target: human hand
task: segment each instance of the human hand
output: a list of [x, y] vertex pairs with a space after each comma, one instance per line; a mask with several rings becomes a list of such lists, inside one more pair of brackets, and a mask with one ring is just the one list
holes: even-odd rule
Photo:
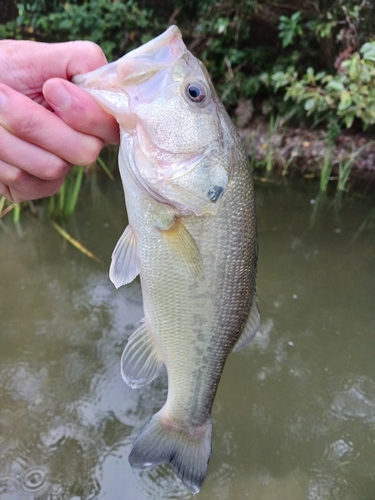
[[0, 195], [16, 202], [44, 197], [55, 193], [60, 187], [73, 164], [87, 165], [95, 161], [105, 143], [119, 143], [118, 125], [90, 96], [69, 81], [74, 75], [94, 70], [107, 62], [102, 50], [95, 43], [82, 41], [50, 44], [28, 41], [2, 40], [0, 47]]

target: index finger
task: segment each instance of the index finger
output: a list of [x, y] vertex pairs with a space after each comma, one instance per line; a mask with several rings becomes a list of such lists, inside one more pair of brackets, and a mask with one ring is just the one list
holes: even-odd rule
[[[19, 91], [30, 96], [32, 92], [39, 93], [45, 81], [50, 78], [57, 77], [69, 80], [76, 74], [91, 71], [108, 63], [101, 48], [93, 42], [87, 41], [76, 41], [57, 43], [48, 43], [28, 41], [1, 40], [0, 45], [0, 67], [2, 68], [1, 81]], [[30, 85], [32, 81], [32, 89]]]
[[40, 147], [73, 164], [81, 164], [86, 165], [92, 163], [97, 158], [103, 145], [103, 141], [96, 137], [82, 133], [73, 129], [52, 112], [41, 106], [22, 94], [17, 92], [3, 84], [0, 84], [0, 91], [5, 97], [4, 104], [0, 113], [0, 124], [6, 129], [14, 135], [28, 142]]

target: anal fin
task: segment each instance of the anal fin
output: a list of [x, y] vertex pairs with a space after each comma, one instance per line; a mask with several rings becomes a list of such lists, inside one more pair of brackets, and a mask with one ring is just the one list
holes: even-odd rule
[[250, 343], [255, 336], [259, 328], [260, 324], [260, 314], [256, 299], [253, 303], [248, 318], [243, 331], [239, 339], [233, 348], [232, 352], [237, 352]]
[[163, 362], [158, 353], [151, 337], [147, 330], [144, 320], [143, 319], [139, 327], [130, 337], [121, 357], [121, 374], [124, 381], [132, 388], [139, 388], [149, 383], [158, 376], [163, 366]]
[[110, 267], [109, 276], [112, 282], [115, 286], [117, 288], [134, 280], [139, 273], [139, 263], [136, 246], [136, 241], [133, 229], [129, 224], [117, 243], [112, 255], [112, 259]]

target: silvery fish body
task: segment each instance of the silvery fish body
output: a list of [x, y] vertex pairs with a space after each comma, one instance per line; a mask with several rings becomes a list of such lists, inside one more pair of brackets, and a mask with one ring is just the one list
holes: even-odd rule
[[142, 287], [145, 317], [127, 343], [121, 361], [122, 377], [132, 388], [141, 387], [154, 379], [165, 364], [168, 376], [168, 396], [165, 404], [142, 430], [134, 442], [129, 458], [132, 467], [146, 468], [168, 462], [191, 491], [198, 493], [204, 481], [211, 452], [211, 409], [227, 356], [250, 341], [258, 330], [259, 320], [255, 289], [257, 250], [253, 185], [247, 159], [236, 131], [215, 92], [204, 66], [186, 48], [177, 27], [171, 26], [166, 32], [115, 62], [88, 74], [75, 77], [74, 81], [93, 96], [120, 124], [121, 138], [119, 160], [129, 222], [113, 253], [110, 276], [116, 287], [131, 282], [139, 273]]

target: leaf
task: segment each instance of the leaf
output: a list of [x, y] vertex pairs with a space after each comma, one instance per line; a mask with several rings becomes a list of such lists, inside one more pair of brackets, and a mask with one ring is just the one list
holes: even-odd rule
[[310, 111], [314, 108], [316, 101], [314, 98], [310, 98], [306, 100], [304, 104], [304, 108], [306, 111]]
[[353, 113], [349, 113], [344, 117], [344, 121], [347, 128], [350, 128], [352, 125], [354, 120], [355, 114]]
[[291, 17], [292, 20], [298, 22], [301, 18], [301, 13], [302, 12], [298, 11], [294, 13]]
[[343, 110], [349, 107], [352, 103], [352, 98], [350, 94], [347, 90], [343, 90], [340, 97], [340, 102], [338, 108], [338, 110], [342, 111]]
[[327, 106], [332, 107], [334, 103], [334, 100], [330, 95], [326, 95], [324, 98], [327, 105]]
[[360, 49], [360, 52], [365, 60], [375, 61], [375, 43], [373, 42], [367, 42], [369, 43], [365, 43]]
[[344, 90], [344, 86], [341, 82], [332, 79], [331, 82], [330, 80], [326, 86], [327, 91], [328, 90], [331, 90], [340, 92]]
[[314, 77], [314, 69], [312, 67], [308, 67], [306, 72], [305, 79], [306, 77], [306, 82], [309, 83], [313, 81]]

